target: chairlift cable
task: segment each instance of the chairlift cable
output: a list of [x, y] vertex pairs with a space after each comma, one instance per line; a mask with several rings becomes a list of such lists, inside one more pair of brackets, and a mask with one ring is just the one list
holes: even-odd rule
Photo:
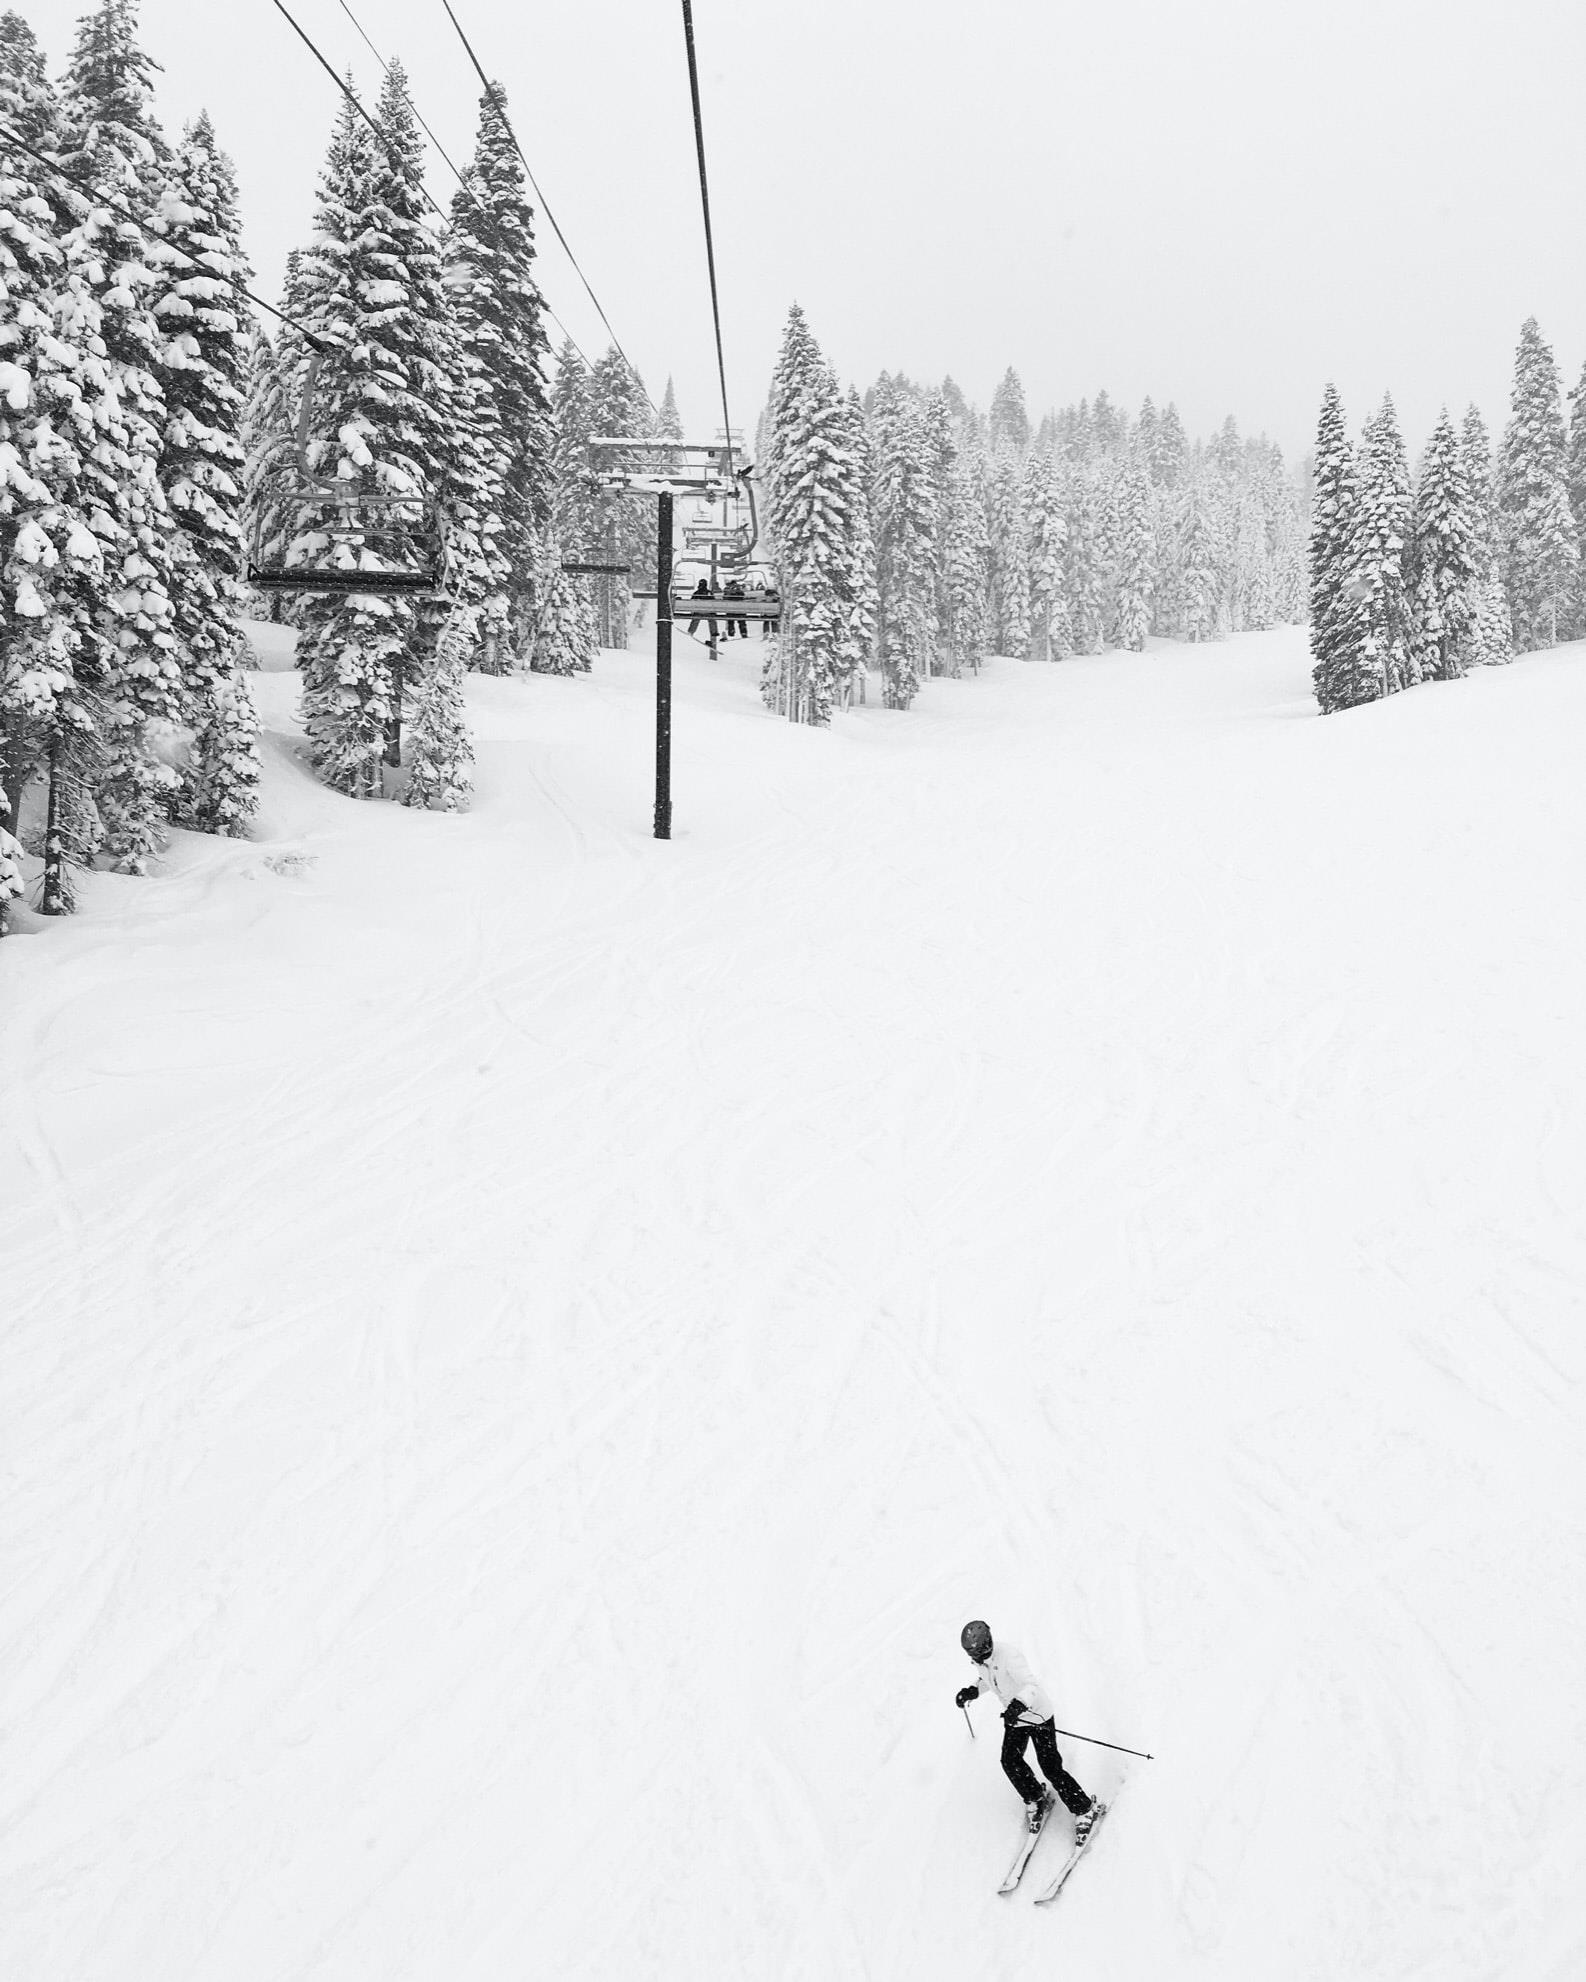
[[[370, 114], [348, 82], [338, 75], [325, 56], [284, 5], [284, 0], [272, 0], [274, 4], [336, 86], [353, 106], [380, 143], [389, 163], [399, 176], [403, 176], [404, 168], [381, 124]], [[444, 224], [448, 218], [420, 177], [417, 189]]]
[[[501, 119], [546, 218], [584, 286], [617, 353], [633, 378], [644, 389], [636, 369], [628, 358], [607, 316], [541, 190], [507, 113], [496, 86], [487, 76], [449, 0], [442, 0], [442, 4], [483, 87]], [[646, 390], [645, 396], [653, 411], [659, 412]]]
[[709, 202], [707, 169], [693, 25], [691, 0], [682, 0], [682, 11], [689, 75], [715, 340], [723, 415], [723, 435], [726, 442], [728, 475], [733, 474], [733, 448], [725, 370], [718, 290]]
[[[416, 120], [440, 157], [448, 167], [461, 186], [468, 190], [464, 176], [453, 161], [419, 109], [410, 85], [404, 80], [404, 93]], [[339, 5], [385, 74], [389, 76], [391, 66], [379, 52], [346, 0], [338, 0]]]
[[[472, 188], [419, 110], [410, 82], [404, 82], [404, 93], [416, 119], [440, 157], [450, 170], [463, 191], [479, 205], [477, 192]], [[372, 41], [346, 0], [337, 1], [384, 73], [389, 74], [390, 66]], [[593, 371], [592, 364], [541, 296], [541, 303], [544, 313], [574, 352], [587, 371]]]
[[[153, 215], [139, 216], [134, 210], [91, 183], [65, 170], [58, 162], [36, 148], [9, 126], [0, 123], [0, 136], [41, 163], [51, 175], [92, 200], [124, 217], [147, 236], [150, 232]], [[243, 298], [300, 333], [314, 351], [328, 353], [332, 348], [302, 322], [250, 291], [239, 277], [222, 274], [213, 267], [161, 237], [156, 236], [166, 252], [176, 255], [208, 277], [226, 281]]]

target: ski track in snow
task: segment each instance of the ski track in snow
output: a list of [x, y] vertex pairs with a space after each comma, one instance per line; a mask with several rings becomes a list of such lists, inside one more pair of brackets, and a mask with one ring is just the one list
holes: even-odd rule
[[[259, 837], [236, 845], [180, 835], [156, 878], [88, 877], [81, 916], [0, 948], [0, 1186], [13, 1234], [1, 1344], [0, 1971], [23, 1982], [733, 1976], [884, 1982], [1068, 1970], [1142, 1982], [1562, 1978], [1586, 1970], [1582, 1716], [1583, 939], [1577, 900], [1586, 647], [1317, 720], [1300, 631], [931, 682], [909, 716], [859, 709], [828, 735], [789, 728], [757, 707], [752, 657], [677, 656], [674, 842], [649, 839], [651, 662], [641, 647], [578, 679], [472, 680], [479, 801], [458, 820], [336, 800], [298, 762], [288, 648], [260, 628], [270, 765]], [[1155, 1749], [1052, 1914], [1028, 1906], [1067, 1848], [1060, 1812], [1014, 1899], [994, 1893], [1019, 1825], [984, 1701], [972, 1741], [952, 1703], [968, 1615], [1023, 1643], [1071, 1726]], [[1063, 1740], [1067, 1765], [1105, 1796], [1125, 1758]]]

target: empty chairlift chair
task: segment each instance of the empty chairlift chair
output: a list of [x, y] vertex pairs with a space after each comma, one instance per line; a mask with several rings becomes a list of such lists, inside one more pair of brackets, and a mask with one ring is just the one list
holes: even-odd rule
[[298, 428], [289, 458], [266, 470], [255, 496], [252, 540], [246, 575], [249, 585], [266, 592], [436, 596], [450, 593], [445, 513], [435, 493], [376, 486], [314, 474], [306, 462], [314, 383], [319, 364], [317, 355], [309, 364]]

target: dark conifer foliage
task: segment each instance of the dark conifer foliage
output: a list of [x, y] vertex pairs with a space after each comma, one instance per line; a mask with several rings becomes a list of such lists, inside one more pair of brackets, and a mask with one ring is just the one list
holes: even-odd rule
[[1516, 649], [1524, 651], [1553, 644], [1568, 621], [1579, 555], [1566, 482], [1565, 437], [1559, 372], [1535, 317], [1524, 324], [1516, 359], [1510, 418], [1503, 439], [1497, 473], [1497, 492], [1503, 572], [1510, 605]]
[[1315, 693], [1322, 712], [1335, 711], [1375, 697], [1380, 691], [1380, 679], [1363, 666], [1361, 625], [1354, 590], [1358, 495], [1354, 456], [1346, 431], [1343, 409], [1335, 388], [1329, 383], [1324, 392], [1314, 460], [1310, 549], [1310, 635]]
[[587, 445], [596, 432], [590, 375], [570, 338], [557, 354], [552, 400], [554, 439], [551, 518], [546, 571], [530, 649], [530, 666], [534, 672], [571, 673], [588, 670], [598, 647], [598, 628], [591, 580], [559, 569], [564, 560], [590, 560], [607, 548], [601, 540], [602, 498], [589, 465]]
[[1574, 536], [1577, 558], [1566, 628], [1568, 638], [1586, 637], [1586, 364], [1581, 375], [1570, 397], [1570, 411], [1565, 468], [1566, 491], [1575, 527]]
[[461, 348], [483, 387], [476, 399], [483, 468], [500, 523], [490, 534], [504, 594], [506, 625], [489, 633], [522, 652], [532, 633], [550, 519], [555, 436], [546, 381], [547, 342], [536, 275], [533, 212], [527, 198], [524, 169], [507, 127], [504, 94], [497, 84], [481, 98], [476, 148], [463, 185], [453, 199], [449, 260]]
[[1365, 427], [1357, 468], [1357, 503], [1351, 552], [1354, 584], [1360, 589], [1361, 663], [1367, 678], [1376, 674], [1382, 696], [1409, 686], [1416, 678], [1411, 644], [1407, 555], [1410, 533], [1410, 492], [1408, 463], [1391, 396]]
[[[127, 202], [136, 210], [150, 209], [159, 197], [169, 164], [169, 148], [154, 110], [155, 80], [162, 68], [137, 42], [138, 0], [101, 0], [98, 6], [80, 19], [63, 93], [70, 107], [60, 134], [59, 154], [66, 166], [86, 176], [104, 159], [103, 142], [113, 146], [124, 168], [117, 179], [132, 181], [136, 192]], [[108, 192], [121, 190], [106, 180], [97, 180]], [[95, 125], [107, 127], [102, 141]]]
[[205, 113], [190, 127], [171, 165], [168, 182], [151, 220], [150, 263], [157, 275], [154, 315], [163, 335], [159, 366], [167, 413], [159, 473], [177, 531], [172, 560], [172, 600], [180, 636], [186, 718], [196, 731], [189, 772], [175, 798], [174, 814], [181, 823], [233, 835], [243, 832], [257, 801], [257, 722], [241, 662], [245, 647], [240, 627], [245, 471], [242, 430], [251, 327], [238, 300], [237, 284], [250, 276], [241, 253], [235, 174]]
[[1030, 444], [1031, 430], [1022, 383], [1016, 371], [1010, 366], [993, 394], [989, 418], [989, 435], [992, 449], [1008, 446], [1018, 455]]
[[[96, 443], [82, 377], [86, 353], [60, 335], [59, 306], [66, 265], [50, 181], [38, 162], [0, 137], [0, 655], [0, 829], [16, 832], [25, 786], [47, 766], [65, 731], [89, 722], [80, 680], [98, 657], [84, 654], [84, 620], [102, 576], [100, 546], [78, 506], [84, 461]], [[27, 23], [12, 11], [0, 17], [0, 119], [41, 150], [55, 141], [57, 109], [40, 50]]]
[[879, 609], [878, 638], [886, 706], [906, 709], [934, 667], [938, 633], [935, 570], [937, 550], [937, 496], [930, 430], [920, 395], [905, 382], [882, 376], [875, 391], [870, 427], [873, 462], [870, 490]]
[[[79, 628], [85, 647], [78, 664], [104, 697], [104, 761], [93, 791], [106, 852], [124, 871], [141, 872], [164, 839], [164, 820], [179, 781], [167, 754], [152, 747], [160, 731], [182, 719], [185, 698], [172, 599], [174, 527], [158, 473], [165, 437], [166, 407], [159, 375], [163, 340], [151, 306], [157, 281], [149, 265], [149, 231], [77, 190], [59, 191], [66, 260], [58, 322], [68, 340], [86, 352], [102, 339], [105, 361], [81, 373], [97, 443], [84, 459], [77, 501], [101, 548], [101, 577], [80, 600]], [[106, 0], [81, 22], [61, 90], [60, 147], [75, 172], [135, 212], [152, 212], [169, 155], [154, 115], [151, 81], [157, 66], [135, 45], [136, 11], [130, 0]]]
[[[452, 549], [465, 595], [477, 592], [480, 501], [461, 360], [439, 242], [426, 223], [420, 184], [422, 149], [401, 69], [393, 63], [378, 100], [379, 144], [350, 104], [340, 114], [321, 181], [316, 238], [298, 262], [303, 315], [330, 353], [319, 366], [308, 447], [309, 467], [364, 493], [448, 501], [452, 516]], [[305, 719], [316, 764], [329, 784], [356, 797], [379, 796], [385, 788], [381, 761], [393, 759], [407, 691], [426, 671], [446, 610], [434, 603], [357, 592], [310, 596], [301, 608]], [[414, 539], [414, 510], [398, 510], [383, 527], [363, 519], [349, 540], [344, 510], [329, 500], [296, 523], [315, 552], [371, 568], [413, 568], [423, 549]]]
[[[619, 649], [627, 646], [632, 591], [656, 589], [656, 501], [648, 495], [627, 496], [595, 491], [592, 520], [593, 542], [601, 558], [630, 567], [627, 576], [598, 577], [592, 586], [602, 646]], [[649, 437], [656, 421], [642, 380], [614, 346], [595, 365], [587, 382], [586, 410], [590, 433], [595, 436]]]
[[1466, 672], [1477, 615], [1479, 574], [1475, 538], [1475, 520], [1462, 449], [1445, 408], [1426, 448], [1416, 492], [1414, 519], [1412, 622], [1415, 676], [1424, 680], [1452, 680]]
[[880, 467], [867, 441], [867, 423], [856, 396], [845, 395], [818, 345], [801, 308], [790, 309], [773, 378], [766, 425], [771, 447], [763, 467], [768, 545], [773, 550], [784, 609], [780, 638], [767, 644], [761, 692], [769, 705], [793, 721], [822, 726], [851, 698], [873, 653], [877, 627], [877, 593], [868, 497]]

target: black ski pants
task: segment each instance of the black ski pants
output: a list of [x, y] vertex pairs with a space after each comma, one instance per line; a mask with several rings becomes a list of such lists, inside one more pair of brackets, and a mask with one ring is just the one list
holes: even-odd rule
[[1005, 1729], [1001, 1753], [1001, 1767], [1025, 1803], [1036, 1801], [1042, 1793], [1042, 1786], [1025, 1759], [1026, 1746], [1033, 1741], [1035, 1755], [1044, 1774], [1069, 1812], [1077, 1816], [1091, 1809], [1092, 1798], [1064, 1768], [1056, 1743], [1055, 1721], [1049, 1719], [1035, 1726], [1007, 1725]]

